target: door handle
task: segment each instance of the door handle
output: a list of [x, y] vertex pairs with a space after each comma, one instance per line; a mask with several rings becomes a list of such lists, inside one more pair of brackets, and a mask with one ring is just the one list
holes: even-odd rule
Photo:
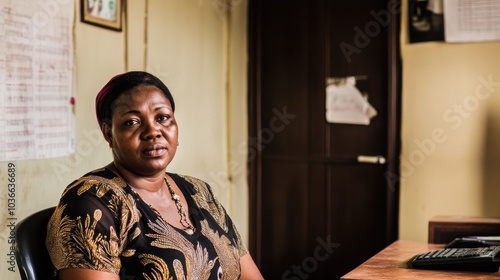
[[379, 164], [385, 164], [386, 162], [386, 158], [382, 156], [372, 156], [362, 155], [358, 155], [357, 158], [358, 163], [362, 163]]

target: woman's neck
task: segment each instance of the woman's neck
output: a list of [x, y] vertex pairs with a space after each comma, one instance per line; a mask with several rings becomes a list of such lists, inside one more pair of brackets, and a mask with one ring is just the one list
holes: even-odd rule
[[165, 172], [158, 173], [152, 176], [141, 176], [129, 171], [121, 165], [112, 162], [106, 167], [108, 168], [123, 179], [130, 186], [135, 190], [138, 190], [150, 192], [154, 192], [163, 191], [165, 184]]

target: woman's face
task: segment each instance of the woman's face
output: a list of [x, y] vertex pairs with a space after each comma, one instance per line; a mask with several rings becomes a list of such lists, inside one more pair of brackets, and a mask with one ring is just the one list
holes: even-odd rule
[[165, 96], [161, 90], [151, 85], [140, 85], [122, 94], [114, 101], [111, 125], [103, 124], [103, 134], [113, 150], [114, 163], [139, 176], [153, 175], [164, 171], [175, 155], [178, 143], [178, 129], [170, 101]]

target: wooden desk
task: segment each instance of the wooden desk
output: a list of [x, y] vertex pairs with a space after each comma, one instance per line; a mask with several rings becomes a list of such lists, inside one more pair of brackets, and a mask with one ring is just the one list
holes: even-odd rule
[[443, 248], [445, 245], [437, 244], [430, 244], [421, 242], [405, 241], [398, 240], [390, 245], [380, 252], [341, 278], [343, 280], [357, 280], [368, 279], [372, 280], [377, 279], [382, 280], [389, 279], [393, 280], [418, 279], [465, 279], [469, 280], [480, 279], [485, 280], [500, 279], [500, 272], [475, 272], [445, 271], [414, 269], [407, 268], [406, 262], [412, 257], [417, 254], [439, 249]]

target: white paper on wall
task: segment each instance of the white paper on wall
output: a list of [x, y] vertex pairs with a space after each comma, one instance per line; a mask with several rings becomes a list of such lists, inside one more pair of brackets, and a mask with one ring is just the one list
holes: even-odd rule
[[500, 1], [496, 0], [444, 0], [444, 12], [445, 42], [476, 42], [500, 40]]
[[31, 159], [64, 156], [74, 151], [74, 127], [73, 100], [73, 27], [74, 1], [10, 0], [0, 0], [0, 161], [24, 159]]

